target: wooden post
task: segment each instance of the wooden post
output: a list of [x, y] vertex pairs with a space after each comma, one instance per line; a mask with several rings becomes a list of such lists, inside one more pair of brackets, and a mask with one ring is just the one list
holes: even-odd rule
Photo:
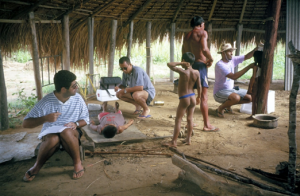
[[[237, 32], [236, 49], [237, 48], [235, 52], [235, 56], [239, 56], [240, 54], [241, 44], [242, 34], [243, 28], [243, 24], [238, 24], [237, 27], [238, 31]], [[235, 73], [238, 72], [238, 66], [236, 66], [234, 70]]]
[[8, 108], [7, 103], [7, 93], [6, 89], [4, 73], [2, 57], [1, 52], [1, 48], [0, 50], [0, 130], [5, 130], [9, 128]]
[[146, 40], [146, 53], [147, 57], [146, 60], [147, 58], [146, 68], [146, 72], [148, 75], [150, 79], [151, 77], [151, 73], [150, 75], [151, 67], [151, 21], [148, 21], [147, 24], [147, 28], [146, 26], [147, 31]]
[[[170, 42], [170, 62], [174, 62], [174, 58], [175, 42], [175, 29], [176, 23], [171, 23], [171, 27]], [[170, 70], [170, 81], [173, 82], [174, 80], [174, 71]]]
[[116, 38], [117, 24], [117, 20], [112, 20], [111, 27], [111, 40], [110, 49], [109, 58], [108, 73], [108, 77], [112, 77], [113, 75], [114, 63], [114, 59], [116, 43]]
[[[288, 175], [288, 180], [289, 188], [291, 192], [294, 192], [295, 188], [296, 178], [296, 165], [297, 153], [296, 132], [297, 119], [296, 116], [296, 101], [299, 87], [300, 77], [300, 73], [299, 64], [293, 61], [293, 68], [294, 66], [293, 75], [293, 81], [289, 99], [289, 127], [288, 131], [289, 145], [289, 154]], [[288, 46], [291, 52], [291, 54], [296, 54], [296, 51], [292, 43], [292, 41], [288, 42]], [[299, 56], [299, 61], [300, 59], [300, 54]]]
[[[88, 20], [88, 37], [89, 55], [89, 72], [91, 80], [91, 81], [95, 81], [93, 80], [94, 68], [94, 50], [94, 17], [89, 17]], [[93, 88], [91, 83], [90, 82], [89, 87], [88, 91], [90, 95], [91, 94], [93, 93]]]
[[40, 74], [39, 63], [39, 58], [37, 42], [36, 29], [35, 27], [34, 14], [35, 13], [31, 12], [29, 14], [29, 21], [31, 29], [32, 35], [32, 56], [34, 73], [36, 86], [36, 91], [38, 99], [39, 100], [41, 100], [43, 96], [42, 94], [42, 90]]
[[208, 22], [208, 34], [207, 45], [209, 49], [210, 50], [211, 50], [212, 40], [212, 22]]
[[131, 20], [129, 28], [128, 41], [127, 56], [129, 59], [131, 56], [131, 50], [132, 44], [133, 30], [134, 22], [132, 21]]
[[69, 32], [69, 15], [64, 15], [62, 21], [62, 34], [63, 34], [62, 38], [63, 50], [62, 54], [63, 62], [63, 69], [66, 70], [70, 70], [70, 49]]
[[274, 50], [277, 40], [277, 31], [278, 27], [280, 10], [281, 6], [281, 0], [273, 0], [275, 1], [270, 1], [269, 6], [269, 10], [268, 17], [272, 17], [273, 19], [266, 22], [265, 40], [263, 54], [261, 72], [261, 76], [259, 79], [259, 88], [257, 96], [257, 112], [258, 114], [266, 112], [268, 93], [271, 80], [274, 54]]

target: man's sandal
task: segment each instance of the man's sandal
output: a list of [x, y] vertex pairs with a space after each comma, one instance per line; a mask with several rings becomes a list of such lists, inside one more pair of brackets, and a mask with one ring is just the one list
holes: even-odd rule
[[216, 110], [217, 116], [221, 118], [224, 118], [224, 114], [219, 112], [217, 108]]

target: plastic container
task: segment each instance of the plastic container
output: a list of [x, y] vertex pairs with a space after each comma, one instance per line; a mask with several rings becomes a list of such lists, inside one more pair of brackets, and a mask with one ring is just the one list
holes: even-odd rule
[[[267, 108], [267, 114], [271, 114], [269, 113], [275, 112], [275, 91], [271, 90], [270, 89], [268, 93]], [[251, 116], [252, 112], [252, 101], [251, 103], [243, 104], [241, 105], [240, 112], [243, 113], [250, 114]]]

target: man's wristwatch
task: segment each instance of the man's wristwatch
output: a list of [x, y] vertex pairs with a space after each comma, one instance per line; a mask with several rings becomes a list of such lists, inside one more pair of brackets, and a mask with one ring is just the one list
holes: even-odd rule
[[124, 89], [124, 93], [127, 93], [126, 88]]
[[79, 123], [76, 121], [75, 123], [77, 127], [79, 127]]

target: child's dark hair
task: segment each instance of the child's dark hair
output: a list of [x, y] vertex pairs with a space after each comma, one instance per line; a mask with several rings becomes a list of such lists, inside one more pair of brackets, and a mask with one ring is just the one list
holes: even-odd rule
[[195, 60], [195, 58], [194, 54], [190, 52], [187, 52], [182, 55], [182, 60], [186, 61], [184, 62], [189, 62], [191, 66], [192, 66]]
[[76, 81], [76, 75], [73, 73], [67, 70], [61, 70], [57, 72], [54, 77], [55, 90], [58, 92], [60, 92], [62, 87], [69, 89], [71, 85], [71, 84], [75, 79]]
[[109, 125], [105, 127], [104, 128], [102, 132], [102, 134], [103, 134], [105, 138], [113, 138], [117, 132], [117, 128], [116, 127], [112, 125]]
[[259, 66], [260, 67], [261, 67], [262, 59], [263, 52], [261, 51], [255, 51], [253, 55], [254, 57], [255, 64]]
[[199, 16], [194, 16], [191, 20], [190, 24], [193, 29], [194, 27], [200, 25], [201, 27], [201, 24], [205, 22], [203, 18]]

